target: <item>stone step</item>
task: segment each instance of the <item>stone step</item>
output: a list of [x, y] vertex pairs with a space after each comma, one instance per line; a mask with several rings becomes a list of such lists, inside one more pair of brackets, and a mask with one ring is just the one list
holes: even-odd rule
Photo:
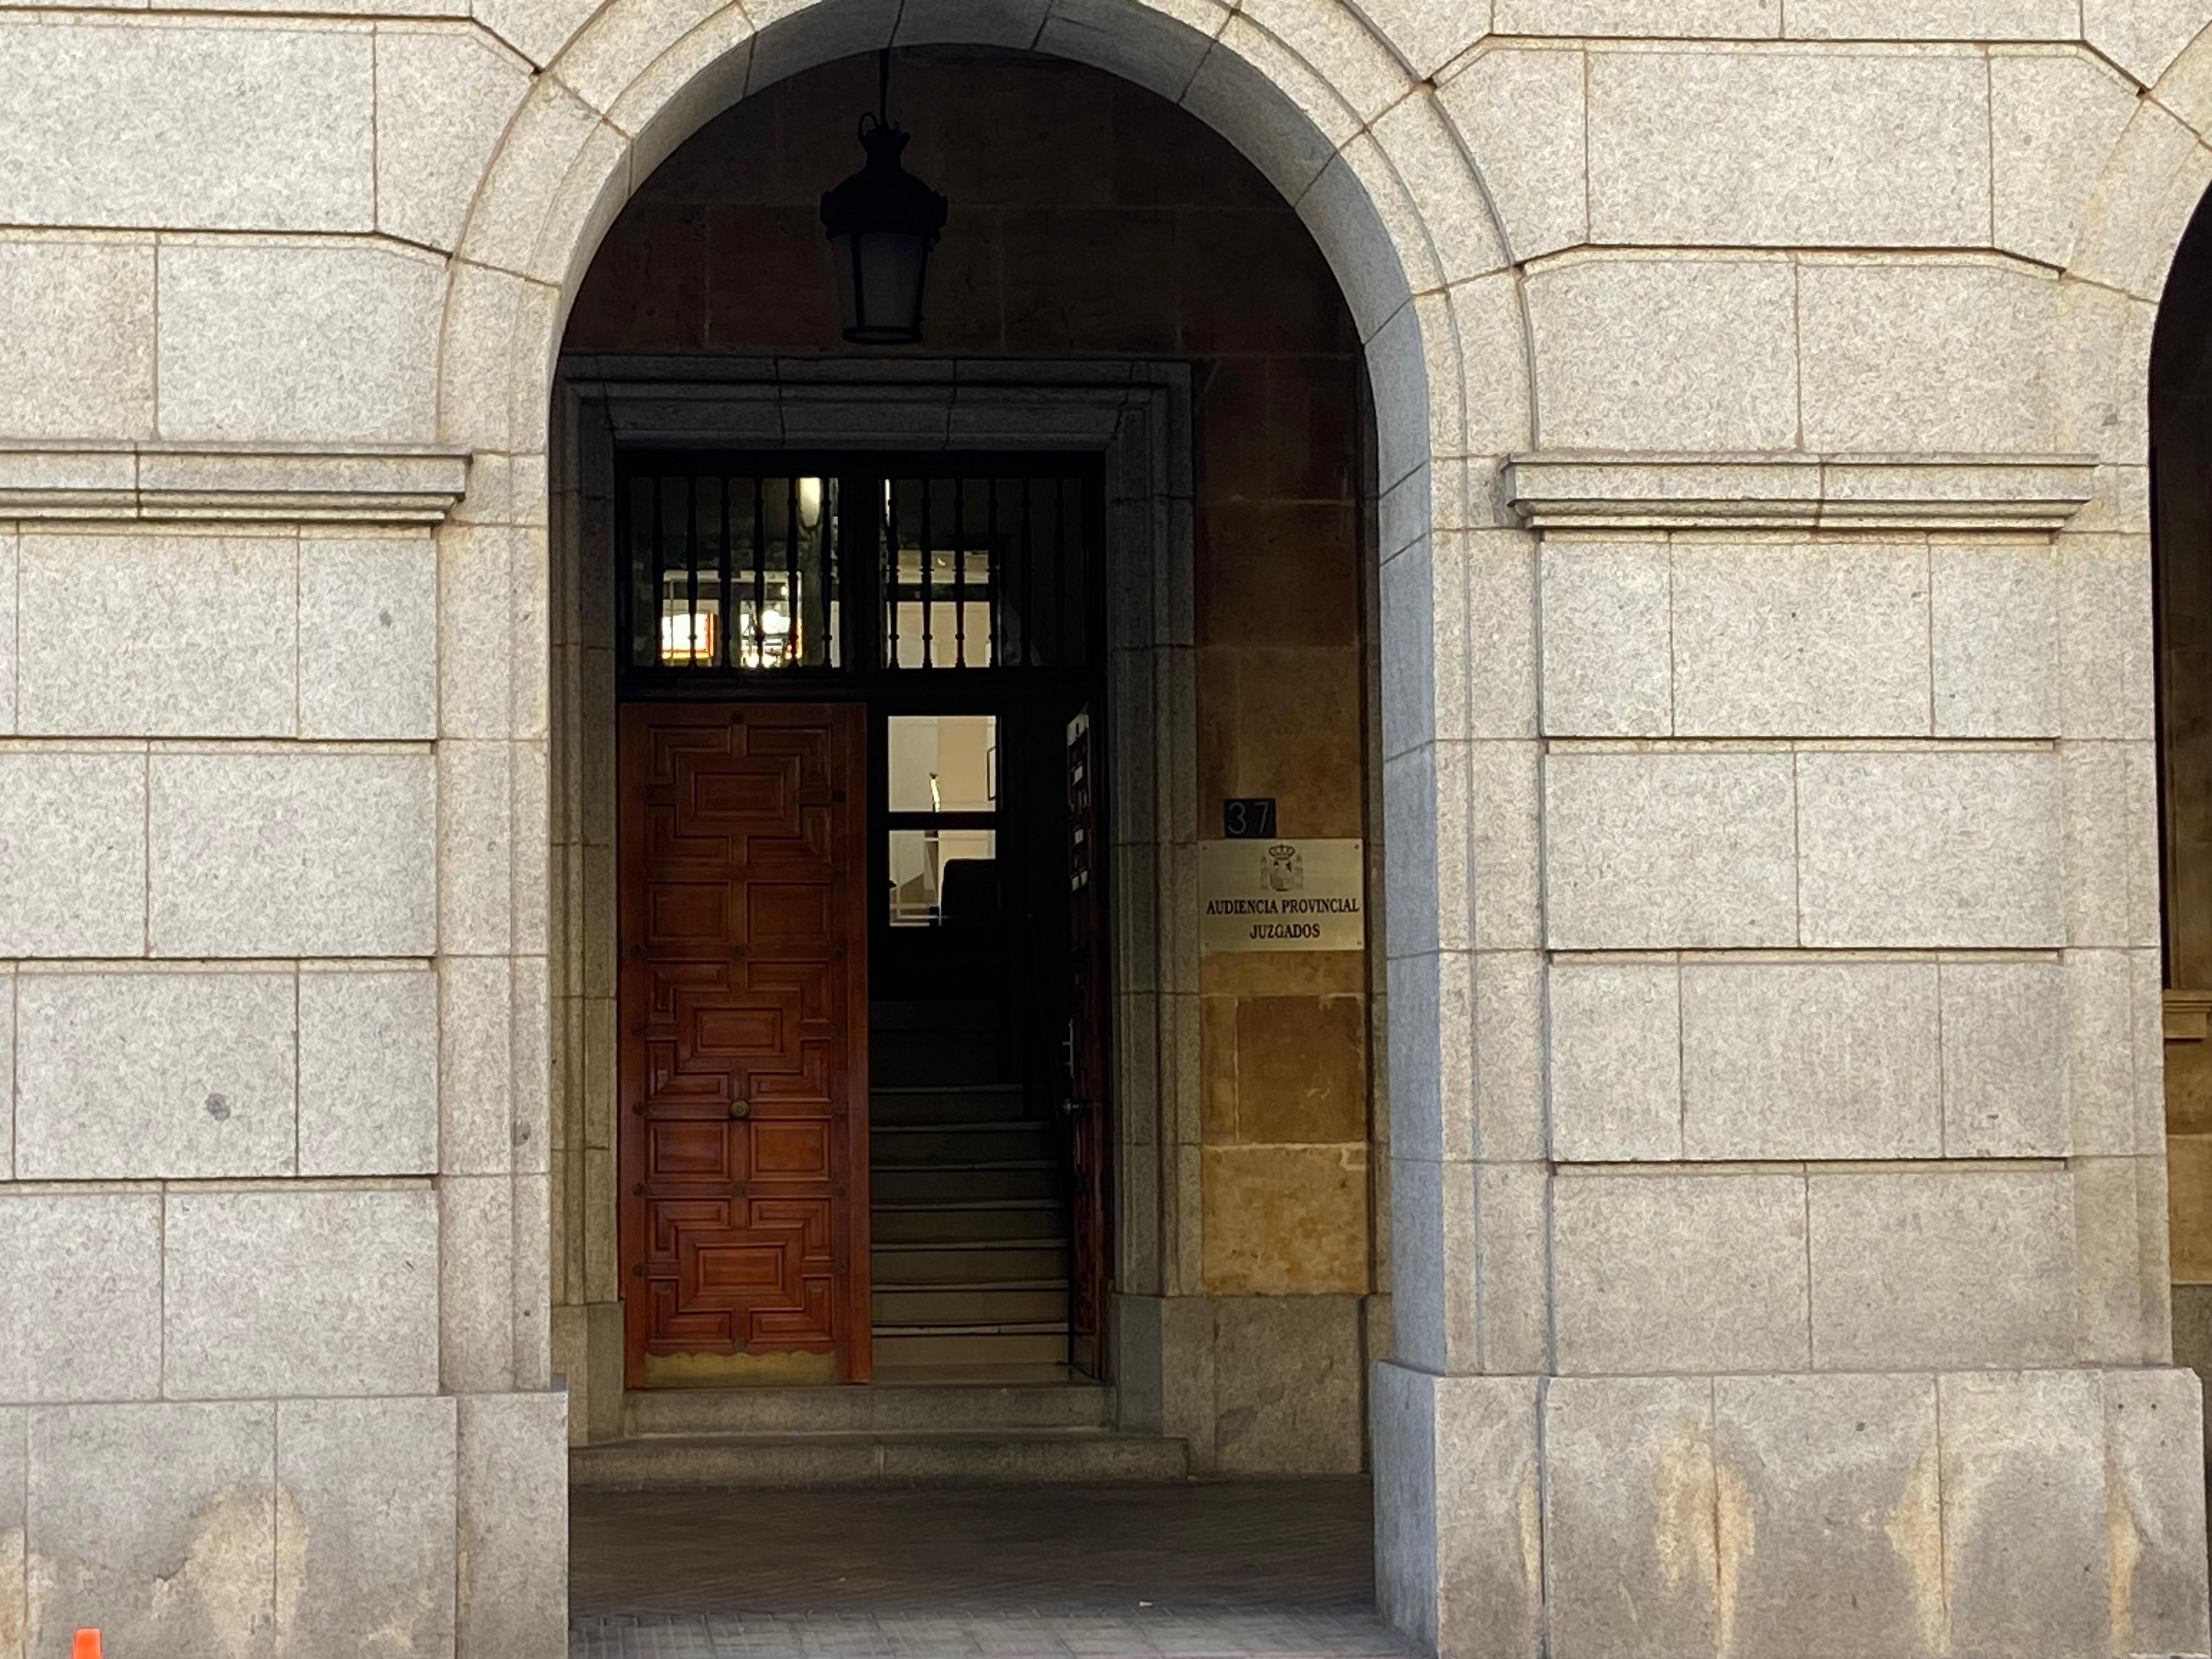
[[1047, 1124], [1022, 1121], [987, 1121], [927, 1125], [872, 1126], [870, 1162], [874, 1171], [944, 1164], [963, 1165], [1051, 1161], [1055, 1147]]
[[1056, 1167], [1043, 1160], [1022, 1160], [995, 1164], [932, 1166], [909, 1169], [872, 1169], [870, 1178], [872, 1200], [878, 1205], [956, 1204], [988, 1199], [1054, 1199], [1062, 1185]]
[[882, 1086], [910, 1086], [940, 1083], [947, 1078], [983, 1082], [1004, 1082], [1000, 1037], [995, 1030], [949, 1029], [873, 1030], [870, 1040], [869, 1066], [871, 1079]]
[[990, 1366], [1063, 1364], [1069, 1358], [1068, 1338], [1065, 1324], [1036, 1328], [983, 1332], [877, 1330], [871, 1343], [877, 1369], [912, 1368], [933, 1370]]
[[890, 1328], [955, 1328], [972, 1330], [1062, 1322], [1068, 1316], [1068, 1288], [1064, 1281], [1007, 1285], [951, 1285], [920, 1287], [875, 1287], [872, 1297], [873, 1323], [878, 1331]]
[[647, 1437], [570, 1449], [571, 1487], [597, 1491], [649, 1491], [806, 1486], [1017, 1485], [1176, 1480], [1188, 1474], [1188, 1452], [1183, 1442], [1091, 1429], [1035, 1429], [980, 1433], [951, 1432], [773, 1434]]
[[878, 1382], [858, 1386], [635, 1390], [624, 1395], [624, 1432], [631, 1437], [847, 1432], [987, 1432], [1009, 1430], [1103, 1428], [1110, 1419], [1113, 1396], [1103, 1385], [1075, 1382], [1033, 1384], [961, 1383], [894, 1384]]
[[872, 1130], [960, 1122], [1018, 1122], [1023, 1121], [1024, 1091], [1018, 1084], [988, 1084], [957, 1087], [872, 1088], [869, 1093]]
[[969, 1243], [1066, 1237], [1066, 1211], [1056, 1198], [998, 1200], [981, 1203], [885, 1204], [879, 1191], [871, 1212], [871, 1237], [875, 1244]]
[[871, 1253], [872, 1282], [878, 1288], [984, 1283], [1066, 1281], [1069, 1269], [1069, 1248], [1063, 1238], [1043, 1237], [1007, 1242], [878, 1245]]

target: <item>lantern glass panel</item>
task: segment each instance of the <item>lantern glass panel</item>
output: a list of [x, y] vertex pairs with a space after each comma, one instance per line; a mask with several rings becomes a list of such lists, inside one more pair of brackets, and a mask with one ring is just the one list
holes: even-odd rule
[[929, 249], [927, 239], [901, 231], [866, 230], [832, 239], [839, 275], [845, 337], [851, 342], [867, 343], [912, 343], [921, 337], [921, 316]]

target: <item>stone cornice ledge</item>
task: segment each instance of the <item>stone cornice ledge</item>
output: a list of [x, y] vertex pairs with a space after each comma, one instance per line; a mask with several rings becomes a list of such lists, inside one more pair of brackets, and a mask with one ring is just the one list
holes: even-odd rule
[[342, 523], [375, 525], [435, 524], [446, 519], [465, 490], [468, 463], [465, 451], [428, 447], [301, 447], [172, 443], [103, 444], [0, 441], [0, 519], [27, 520]]
[[2055, 531], [2092, 496], [2094, 461], [2080, 455], [1884, 455], [1881, 454], [1619, 453], [1560, 450], [1510, 456], [1505, 464], [1505, 496], [1530, 526], [1550, 530], [1872, 529], [1909, 531]]

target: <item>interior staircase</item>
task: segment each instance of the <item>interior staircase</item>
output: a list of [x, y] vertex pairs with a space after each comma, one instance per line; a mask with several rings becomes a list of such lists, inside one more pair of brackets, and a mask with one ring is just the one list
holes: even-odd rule
[[993, 1006], [988, 1003], [877, 1005], [872, 1018], [871, 1213], [875, 1380], [866, 1386], [634, 1390], [624, 1397], [624, 1439], [571, 1449], [571, 1483], [579, 1488], [619, 1491], [810, 1486], [1075, 1483], [1182, 1479], [1189, 1468], [1184, 1442], [1119, 1431], [1111, 1388], [1073, 1375], [1068, 1367], [1068, 1218], [1052, 1126], [1026, 1118], [1020, 1085], [1003, 1081]]
[[1068, 1222], [1049, 1125], [1024, 1120], [1018, 1085], [994, 1084], [957, 1089], [889, 1088], [872, 1092], [872, 1253], [875, 1364], [879, 1373], [1019, 1368], [1045, 1376], [1068, 1358]]
[[871, 1222], [875, 1368], [880, 1378], [916, 1370], [954, 1375], [989, 1367], [997, 1379], [1057, 1380], [1068, 1360], [1068, 1221], [1063, 1179], [1051, 1125], [1026, 1116], [1022, 1087], [1006, 1078], [994, 1004], [967, 1001], [875, 1005], [871, 1016]]

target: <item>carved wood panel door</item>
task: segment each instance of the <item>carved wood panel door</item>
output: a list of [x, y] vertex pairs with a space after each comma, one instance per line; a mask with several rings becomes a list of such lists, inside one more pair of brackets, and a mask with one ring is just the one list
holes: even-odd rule
[[620, 1201], [628, 1384], [748, 1381], [865, 1381], [870, 1371], [867, 1213], [865, 723], [860, 705], [629, 705], [623, 709], [620, 760]]

